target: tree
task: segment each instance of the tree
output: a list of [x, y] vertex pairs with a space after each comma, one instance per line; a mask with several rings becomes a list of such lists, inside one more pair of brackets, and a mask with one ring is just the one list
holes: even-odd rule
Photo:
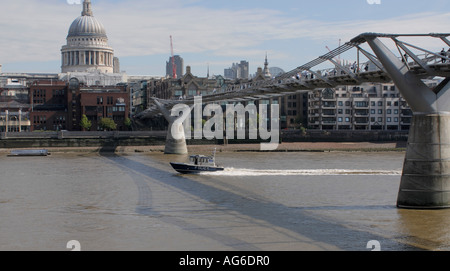
[[117, 129], [117, 125], [116, 124], [112, 119], [108, 118], [102, 118], [99, 125], [102, 129], [108, 131], [115, 130]]
[[129, 118], [125, 118], [124, 124], [129, 130], [131, 128], [132, 122]]
[[80, 122], [80, 126], [82, 127], [84, 131], [89, 130], [90, 130], [90, 129], [92, 125], [91, 121], [89, 120], [88, 119], [86, 115], [82, 115], [81, 121]]

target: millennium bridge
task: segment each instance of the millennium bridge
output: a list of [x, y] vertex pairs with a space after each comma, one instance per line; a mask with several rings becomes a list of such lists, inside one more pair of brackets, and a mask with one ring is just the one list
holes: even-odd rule
[[[344, 85], [358, 85], [369, 82], [393, 82], [414, 113], [410, 131], [397, 203], [398, 208], [418, 208], [423, 209], [450, 208], [450, 90], [450, 55], [445, 50], [439, 51], [444, 47], [450, 47], [449, 33], [403, 34], [363, 33], [341, 46], [297, 68], [269, 80], [251, 81], [241, 84], [228, 85], [228, 89], [200, 97], [203, 104], [223, 102], [242, 102], [273, 98]], [[179, 127], [171, 129], [173, 125], [180, 125], [179, 117], [171, 115], [169, 111], [178, 104], [192, 106], [198, 99], [191, 97], [184, 99], [164, 100], [154, 98], [150, 107], [135, 117], [137, 121], [163, 114], [169, 123], [166, 145], [166, 153], [183, 154], [187, 152], [183, 129]], [[351, 65], [344, 65], [338, 57], [350, 53], [356, 55], [357, 61]], [[432, 89], [424, 83], [423, 79], [440, 79], [440, 84]], [[180, 131], [180, 135], [174, 136], [173, 131]]]

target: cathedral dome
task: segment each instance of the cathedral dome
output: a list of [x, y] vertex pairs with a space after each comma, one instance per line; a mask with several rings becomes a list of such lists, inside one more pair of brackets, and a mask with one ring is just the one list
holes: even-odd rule
[[62, 58], [62, 73], [75, 72], [85, 72], [98, 71], [102, 73], [114, 73], [114, 51], [108, 44], [108, 40], [104, 26], [93, 16], [91, 0], [83, 0], [83, 10], [80, 17], [76, 18], [71, 25], [68, 32], [67, 40], [67, 44], [63, 46], [61, 50]]
[[69, 29], [68, 37], [106, 37], [106, 32], [104, 26], [95, 18], [96, 17], [84, 15], [86, 16], [81, 16], [74, 20]]

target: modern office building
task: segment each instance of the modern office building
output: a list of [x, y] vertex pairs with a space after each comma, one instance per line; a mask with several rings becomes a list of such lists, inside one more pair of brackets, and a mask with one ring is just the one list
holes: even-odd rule
[[178, 55], [176, 55], [172, 58], [171, 56], [169, 59], [166, 63], [166, 76], [173, 78], [174, 78], [173, 73], [173, 64], [175, 65], [176, 77], [176, 78], [180, 78], [183, 76], [184, 72], [184, 59]]
[[243, 60], [239, 63], [233, 63], [231, 67], [226, 69], [224, 69], [224, 78], [229, 79], [249, 79], [249, 62]]

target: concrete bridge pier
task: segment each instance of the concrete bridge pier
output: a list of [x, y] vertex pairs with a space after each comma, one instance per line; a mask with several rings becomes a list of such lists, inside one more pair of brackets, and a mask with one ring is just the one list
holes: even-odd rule
[[[450, 90], [450, 80], [446, 79], [438, 87], [431, 89], [409, 70], [405, 63], [401, 61], [377, 38], [369, 34], [365, 38], [411, 108], [414, 112], [399, 191], [397, 202], [398, 208], [424, 209], [433, 209], [450, 208]], [[409, 55], [414, 59], [415, 55]]]
[[397, 202], [398, 207], [403, 208], [450, 208], [450, 115], [436, 114], [415, 114], [409, 135], [408, 144]]
[[184, 127], [183, 122], [186, 118], [190, 116], [191, 108], [186, 105], [183, 107], [178, 109], [184, 113], [181, 116], [177, 115], [172, 116], [171, 112], [164, 107], [165, 106], [155, 99], [153, 100], [163, 114], [169, 125], [166, 140], [164, 154], [173, 154], [182, 155], [188, 153], [187, 147]]

